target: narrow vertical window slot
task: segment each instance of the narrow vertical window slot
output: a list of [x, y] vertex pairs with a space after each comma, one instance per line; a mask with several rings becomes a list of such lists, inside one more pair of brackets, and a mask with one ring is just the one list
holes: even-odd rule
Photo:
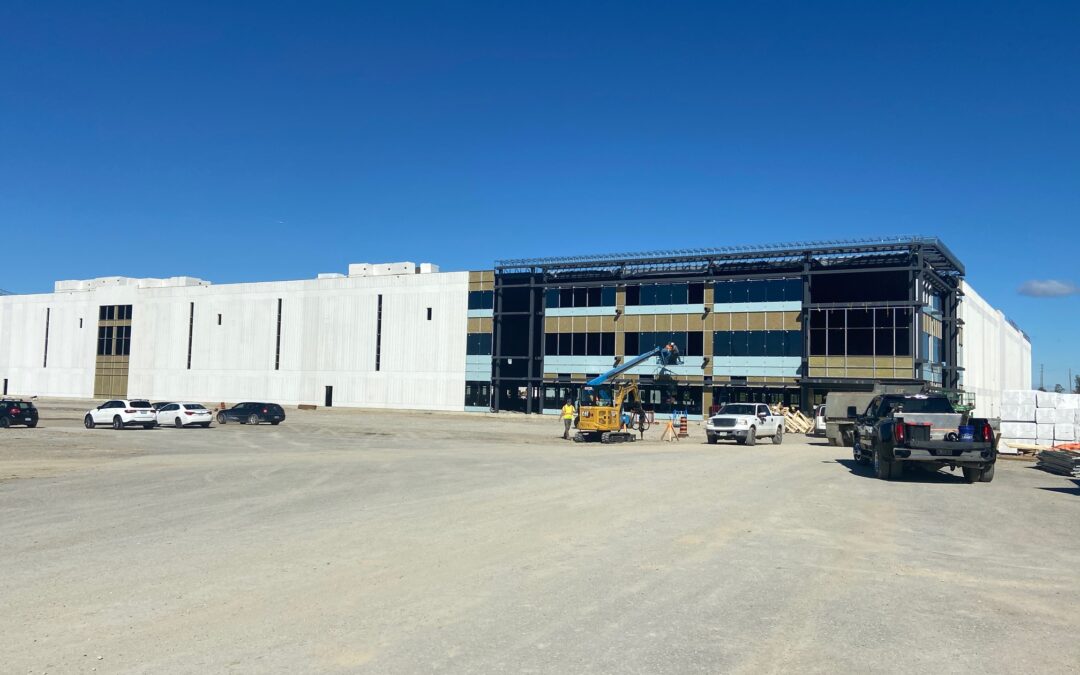
[[187, 361], [186, 365], [188, 371], [191, 369], [193, 334], [194, 301], [189, 304], [189, 324], [187, 350]]
[[47, 308], [46, 314], [44, 346], [43, 361], [43, 368], [47, 368], [50, 325], [51, 315], [51, 308]]
[[380, 371], [381, 365], [381, 334], [382, 322], [383, 300], [383, 295], [379, 293], [377, 301], [377, 313], [376, 336], [375, 359], [375, 371]]
[[280, 366], [280, 351], [281, 335], [282, 313], [282, 300], [280, 297], [277, 301], [277, 320], [276, 335], [275, 358], [274, 370], [279, 370]]

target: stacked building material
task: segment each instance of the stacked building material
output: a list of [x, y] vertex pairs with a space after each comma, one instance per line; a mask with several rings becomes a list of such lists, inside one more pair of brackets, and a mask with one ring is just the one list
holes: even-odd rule
[[1038, 455], [1038, 467], [1051, 472], [1063, 475], [1075, 477], [1080, 477], [1080, 452], [1065, 450], [1043, 450]]
[[785, 432], [790, 433], [810, 433], [814, 428], [814, 420], [805, 416], [800, 410], [777, 405], [769, 407], [774, 415], [782, 415], [785, 419]]
[[1002, 397], [1000, 436], [1011, 445], [1024, 446], [1052, 447], [1057, 444], [1074, 442], [1079, 438], [1077, 429], [1080, 424], [1080, 395], [1024, 390], [1005, 390]]

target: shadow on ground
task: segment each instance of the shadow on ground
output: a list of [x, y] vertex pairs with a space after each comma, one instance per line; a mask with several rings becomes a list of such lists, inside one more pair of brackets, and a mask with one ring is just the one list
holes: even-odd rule
[[[940, 469], [934, 470], [928, 467], [909, 465], [905, 467], [903, 475], [899, 480], [903, 482], [926, 483], [967, 483], [960, 472], [955, 474]], [[832, 461], [845, 467], [852, 473], [863, 477], [874, 478], [873, 466], [860, 464], [853, 459], [839, 459], [833, 460], [822, 460], [826, 463]]]
[[[1040, 490], [1065, 494], [1076, 496], [1080, 496], [1080, 479], [1071, 478], [1070, 480], [1075, 484], [1071, 487], [1039, 487]], [[1031, 467], [1032, 469], [1041, 470], [1036, 467]]]

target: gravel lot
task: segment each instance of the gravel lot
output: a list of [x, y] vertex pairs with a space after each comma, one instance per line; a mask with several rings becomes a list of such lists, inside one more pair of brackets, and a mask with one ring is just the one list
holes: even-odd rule
[[79, 422], [88, 402], [41, 401], [42, 427], [0, 432], [0, 636], [3, 672], [415, 672], [676, 673], [699, 672], [1074, 672], [1080, 662], [1080, 484], [1042, 472], [1025, 462], [1002, 461], [994, 483], [970, 485], [947, 473], [921, 474], [888, 484], [853, 466], [846, 451], [792, 435], [780, 446], [705, 445], [699, 427], [680, 443], [660, 443], [655, 428], [645, 442], [613, 446], [564, 443], [558, 420], [523, 417], [331, 410], [293, 411], [281, 427], [228, 425], [207, 430], [84, 430]]

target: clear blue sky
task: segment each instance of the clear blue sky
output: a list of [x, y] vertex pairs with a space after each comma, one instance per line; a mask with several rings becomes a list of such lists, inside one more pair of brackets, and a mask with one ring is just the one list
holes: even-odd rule
[[[1080, 373], [1080, 269], [1080, 3], [996, 2], [607, 2], [273, 3], [7, 2], [0, 5], [0, 242], [0, 287], [17, 292], [46, 292], [56, 278], [191, 275], [224, 282], [312, 277], [356, 261], [431, 260], [448, 269], [483, 269], [496, 258], [910, 233], [940, 236], [967, 264], [970, 283], [1029, 332], [1048, 383], [1065, 382], [1068, 367]], [[1030, 280], [1058, 280], [1061, 284], [1032, 286], [1038, 298], [1018, 292]]]

